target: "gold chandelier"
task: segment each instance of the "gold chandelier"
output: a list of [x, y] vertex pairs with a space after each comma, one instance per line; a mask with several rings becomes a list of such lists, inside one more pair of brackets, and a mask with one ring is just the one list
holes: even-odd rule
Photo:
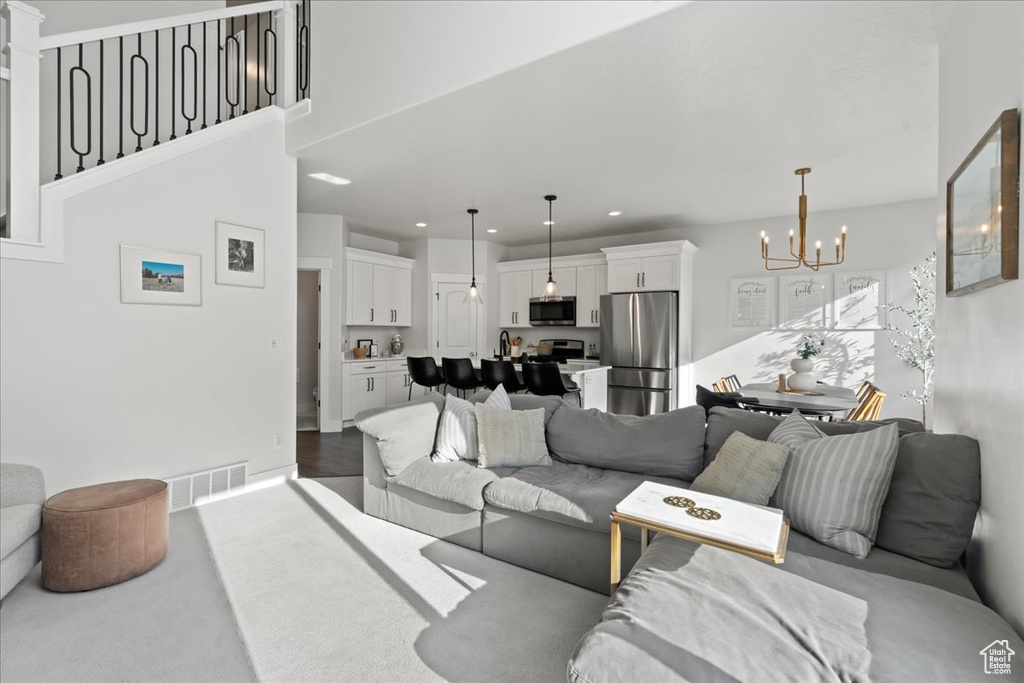
[[[841, 236], [835, 238], [835, 261], [827, 262], [821, 262], [821, 241], [816, 241], [816, 254], [814, 260], [808, 260], [806, 232], [807, 204], [807, 198], [804, 192], [804, 177], [811, 172], [811, 168], [800, 168], [794, 172], [801, 177], [801, 194], [799, 198], [799, 252], [794, 252], [794, 230], [789, 230], [789, 252], [792, 258], [788, 257], [770, 257], [769, 252], [769, 237], [761, 230], [761, 251], [766, 270], [782, 270], [799, 268], [802, 264], [816, 271], [823, 266], [831, 266], [843, 263], [845, 256], [846, 225], [842, 226]], [[774, 266], [771, 264], [788, 264]]]

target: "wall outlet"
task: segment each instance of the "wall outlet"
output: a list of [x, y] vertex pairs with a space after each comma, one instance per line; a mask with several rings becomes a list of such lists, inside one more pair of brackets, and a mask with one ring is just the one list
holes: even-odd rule
[[269, 346], [270, 350], [279, 350], [283, 345], [283, 337], [270, 337], [269, 342]]
[[284, 434], [278, 433], [273, 435], [273, 445], [275, 450], [283, 449], [284, 444]]

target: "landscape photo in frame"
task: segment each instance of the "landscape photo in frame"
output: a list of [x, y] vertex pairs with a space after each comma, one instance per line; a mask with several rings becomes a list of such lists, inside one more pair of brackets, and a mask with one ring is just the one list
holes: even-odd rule
[[265, 284], [264, 268], [265, 260], [265, 232], [261, 229], [217, 221], [216, 226], [216, 284], [258, 288], [263, 288]]
[[120, 249], [120, 291], [122, 303], [169, 305], [201, 305], [201, 256], [197, 254], [186, 254], [141, 247], [122, 245]]

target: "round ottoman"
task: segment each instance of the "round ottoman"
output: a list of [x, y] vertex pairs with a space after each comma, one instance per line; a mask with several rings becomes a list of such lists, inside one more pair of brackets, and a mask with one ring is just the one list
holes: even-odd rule
[[69, 490], [51, 497], [44, 506], [42, 518], [42, 584], [49, 590], [63, 592], [84, 591], [118, 583], [142, 574], [159, 564], [166, 555], [169, 513], [167, 484], [160, 480], [139, 479], [102, 484]]

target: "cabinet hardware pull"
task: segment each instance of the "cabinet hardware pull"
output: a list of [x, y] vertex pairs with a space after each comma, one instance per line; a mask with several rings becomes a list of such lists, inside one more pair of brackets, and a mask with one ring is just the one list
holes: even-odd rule
[[370, 313], [371, 311], [370, 321], [373, 322], [374, 318], [374, 310], [371, 306]]
[[636, 281], [637, 279], [637, 286], [639, 289], [640, 285], [640, 274], [638, 271]]
[[642, 273], [642, 286], [645, 287], [646, 287], [646, 272]]

